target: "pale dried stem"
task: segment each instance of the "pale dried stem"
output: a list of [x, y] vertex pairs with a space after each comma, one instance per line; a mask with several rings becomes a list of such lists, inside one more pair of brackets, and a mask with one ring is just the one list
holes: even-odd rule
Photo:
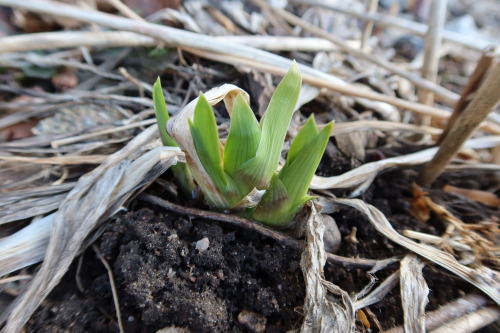
[[[362, 35], [361, 40], [361, 50], [366, 52], [368, 48], [368, 42], [373, 30], [374, 24], [375, 23], [371, 20], [366, 20], [364, 23]], [[378, 7], [378, 0], [369, 0], [366, 4], [366, 12], [370, 14], [376, 13], [376, 11]]]
[[[446, 15], [447, 5], [447, 0], [436, 0], [432, 2], [429, 13], [430, 17], [429, 27], [425, 39], [423, 64], [421, 74], [422, 77], [432, 82], [436, 82], [438, 75], [438, 70], [440, 55], [440, 51]], [[428, 90], [420, 89], [418, 91], [418, 97], [420, 102], [426, 105], [433, 105], [434, 99], [434, 93]], [[432, 118], [427, 116], [422, 118], [422, 125], [430, 125]]]
[[[383, 59], [357, 49], [352, 48], [339, 38], [286, 11], [281, 9], [273, 8], [273, 11], [287, 20], [291, 24], [298, 26], [317, 36], [327, 39], [336, 45], [341, 49], [357, 57], [375, 64], [380, 67], [390, 72], [398, 75], [408, 80], [422, 89], [431, 91], [442, 98], [446, 102], [453, 104], [459, 99], [459, 95], [435, 83], [422, 78], [416, 75], [403, 70], [391, 63]], [[271, 8], [261, 0], [253, 0], [262, 6], [267, 8]]]
[[497, 105], [500, 101], [500, 95], [497, 88], [500, 87], [500, 62], [498, 62], [487, 77], [463, 112], [449, 131], [449, 133], [442, 142], [438, 151], [431, 161], [426, 165], [420, 179], [420, 185], [427, 186], [431, 184], [444, 170], [449, 163], [459, 150], [463, 143], [468, 139], [478, 126]]
[[[362, 20], [370, 20], [381, 26], [395, 27], [418, 36], [424, 37], [428, 29], [427, 25], [397, 17], [376, 13], [371, 14], [363, 12], [358, 12], [348, 9], [325, 3], [323, 0], [293, 0], [292, 2], [299, 4], [307, 4], [320, 7], [344, 14], [355, 17]], [[488, 41], [464, 37], [462, 34], [446, 30], [443, 33], [443, 40], [467, 47], [474, 50], [481, 52], [487, 47], [492, 45], [492, 43]], [[495, 50], [495, 54], [500, 54], [500, 47]]]

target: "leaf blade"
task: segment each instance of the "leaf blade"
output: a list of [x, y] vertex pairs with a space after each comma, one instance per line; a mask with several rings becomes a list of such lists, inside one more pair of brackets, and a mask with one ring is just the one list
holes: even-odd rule
[[296, 105], [300, 91], [302, 79], [301, 78], [300, 70], [294, 60], [291, 67], [274, 92], [267, 110], [261, 122], [261, 139], [257, 151], [256, 157], [250, 160], [241, 166], [238, 171], [238, 175], [260, 189], [267, 187], [273, 175], [277, 168], [282, 147], [288, 127]]
[[176, 147], [177, 145], [170, 135], [168, 133], [166, 129], [166, 124], [169, 118], [168, 110], [167, 109], [162, 88], [159, 76], [153, 86], [153, 96], [154, 108], [161, 139], [164, 146], [172, 146]]
[[189, 125], [196, 151], [201, 162], [207, 173], [219, 189], [224, 189], [227, 184], [227, 180], [223, 171], [220, 144], [218, 132], [214, 114], [212, 109], [205, 97], [201, 93], [195, 108], [193, 119], [189, 119]]
[[240, 93], [238, 94], [233, 105], [229, 134], [224, 149], [224, 171], [229, 175], [234, 177], [236, 170], [247, 161], [255, 156], [260, 139], [261, 133], [259, 124], [253, 112]]

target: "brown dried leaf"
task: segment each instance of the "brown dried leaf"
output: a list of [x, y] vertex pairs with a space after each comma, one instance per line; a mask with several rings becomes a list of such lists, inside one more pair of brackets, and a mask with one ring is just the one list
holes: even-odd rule
[[500, 206], [500, 199], [493, 193], [485, 191], [477, 190], [467, 189], [456, 187], [449, 185], [445, 185], [443, 188], [444, 191], [451, 193], [454, 193], [466, 197], [471, 200], [490, 206], [495, 207]]
[[411, 207], [410, 210], [410, 214], [418, 220], [423, 223], [427, 222], [430, 218], [430, 210], [425, 199], [428, 193], [424, 191], [417, 185], [414, 182], [412, 185], [412, 197], [410, 200]]

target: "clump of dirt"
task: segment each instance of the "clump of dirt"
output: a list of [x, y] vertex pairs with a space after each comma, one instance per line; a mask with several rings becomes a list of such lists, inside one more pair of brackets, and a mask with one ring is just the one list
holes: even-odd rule
[[[123, 215], [117, 218], [108, 225], [100, 241], [100, 250], [112, 265], [120, 300], [122, 316], [128, 332], [152, 332], [168, 326], [186, 327], [195, 332], [245, 332], [252, 328], [252, 322], [241, 318], [251, 316], [254, 321], [265, 322], [266, 332], [280, 332], [300, 327], [302, 317], [297, 309], [303, 305], [304, 285], [299, 265], [300, 253], [256, 235], [249, 235], [243, 230], [203, 220], [193, 220], [164, 214], [156, 215], [151, 209], [142, 209], [136, 212]], [[67, 302], [83, 303], [83, 299], [72, 296], [40, 311], [30, 322], [30, 331], [42, 332], [47, 318], [58, 319], [53, 313], [68, 307]], [[88, 283], [93, 298], [112, 312], [108, 275], [104, 272]], [[78, 324], [78, 315], [67, 317], [66, 327], [74, 327], [78, 332], [93, 331], [92, 327]], [[116, 331], [116, 324], [110, 325], [109, 331]], [[262, 325], [252, 329], [262, 329]]]

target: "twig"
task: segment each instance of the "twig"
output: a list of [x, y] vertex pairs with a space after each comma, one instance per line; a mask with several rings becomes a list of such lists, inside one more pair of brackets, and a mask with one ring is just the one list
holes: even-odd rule
[[[366, 52], [368, 47], [368, 42], [373, 30], [374, 22], [371, 20], [366, 20], [364, 23], [362, 35], [361, 40], [361, 50]], [[375, 13], [377, 9], [379, 0], [368, 0], [367, 4], [366, 5], [366, 12], [370, 14]]]
[[[475, 311], [487, 304], [487, 300], [484, 296], [476, 294], [469, 294], [465, 296], [447, 304], [436, 310], [426, 314], [426, 330], [430, 331], [435, 329], [456, 318], [458, 318], [470, 312]], [[382, 332], [385, 333], [404, 333], [403, 327], [399, 326]], [[452, 331], [457, 333], [460, 331]]]
[[[167, 210], [178, 214], [201, 218], [209, 220], [228, 223], [250, 230], [257, 232], [265, 236], [273, 239], [287, 246], [297, 250], [302, 250], [304, 246], [302, 242], [251, 220], [237, 216], [201, 210], [178, 205], [152, 195], [143, 193], [137, 198], [161, 207]], [[327, 253], [327, 260], [332, 264], [341, 266], [346, 269], [352, 269], [356, 268], [363, 269], [371, 269], [381, 261], [376, 260], [355, 258], [349, 258]]]
[[[418, 36], [424, 37], [428, 29], [427, 25], [397, 17], [376, 13], [370, 14], [363, 12], [358, 12], [348, 9], [332, 5], [320, 0], [294, 0], [291, 2], [298, 4], [307, 4], [320, 7], [348, 15], [364, 20], [370, 20], [381, 26], [392, 26], [409, 32]], [[492, 43], [487, 41], [469, 38], [464, 38], [463, 34], [445, 30], [443, 34], [444, 40], [452, 42], [455, 44], [462, 45], [471, 49], [481, 52], [487, 47], [492, 45]], [[496, 48], [495, 54], [500, 54], [500, 48]]]
[[[455, 103], [459, 98], [460, 96], [433, 82], [429, 81], [411, 73], [402, 70], [393, 64], [387, 61], [365, 52], [352, 48], [339, 38], [286, 11], [281, 9], [273, 8], [272, 10], [287, 20], [291, 24], [299, 26], [315, 35], [329, 40], [343, 50], [362, 59], [373, 63], [412, 82], [420, 88], [431, 91], [440, 96], [448, 103]], [[256, 2], [265, 7], [270, 7], [261, 0], [253, 0]]]
[[425, 167], [420, 179], [420, 185], [427, 186], [431, 184], [444, 170], [451, 160], [456, 154], [462, 145], [470, 136], [482, 121], [500, 101], [500, 94], [498, 94], [498, 87], [500, 87], [500, 62], [498, 62], [487, 77], [461, 115], [442, 142], [438, 151], [431, 161]]
[[142, 98], [146, 97], [145, 96], [144, 93], [144, 89], [143, 82], [135, 78], [131, 75], [128, 72], [124, 67], [120, 67], [119, 70], [120, 74], [124, 76], [127, 80], [136, 86], [137, 86], [139, 92], [139, 96]]
[[438, 140], [438, 144], [440, 144], [448, 134], [450, 130], [454, 127], [455, 123], [466, 107], [470, 101], [471, 96], [480, 86], [486, 75], [493, 65], [494, 55], [491, 48], [484, 51], [476, 66], [476, 67], [463, 90], [460, 98], [455, 105], [453, 112], [448, 121], [447, 125], [442, 134]]
[[[436, 83], [438, 73], [438, 69], [440, 54], [440, 50], [446, 14], [447, 4], [447, 0], [436, 0], [432, 2], [429, 12], [430, 16], [430, 24], [425, 38], [424, 57], [423, 65], [421, 75], [423, 78]], [[427, 105], [432, 105], [434, 100], [434, 92], [427, 90], [419, 89], [418, 96], [420, 102]], [[431, 121], [431, 117], [423, 117], [423, 125], [430, 125]]]
[[114, 280], [113, 272], [109, 264], [105, 258], [103, 256], [100, 251], [98, 247], [94, 244], [92, 248], [105, 267], [108, 273], [108, 277], [110, 282], [113, 299], [120, 333], [124, 332], [123, 324], [122, 323], [120, 306], [118, 298], [118, 294], [116, 288]]

